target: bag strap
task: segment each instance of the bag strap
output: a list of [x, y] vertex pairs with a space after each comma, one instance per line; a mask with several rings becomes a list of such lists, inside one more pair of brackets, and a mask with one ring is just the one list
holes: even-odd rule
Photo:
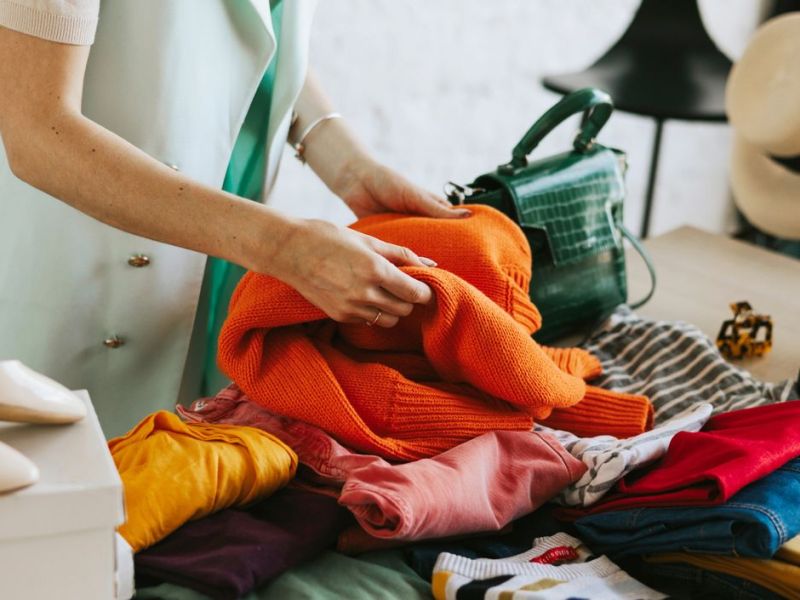
[[536, 147], [554, 128], [572, 115], [583, 112], [584, 116], [580, 130], [573, 143], [574, 149], [579, 152], [584, 152], [591, 148], [597, 135], [610, 116], [613, 110], [613, 104], [609, 95], [604, 91], [594, 88], [584, 88], [565, 96], [547, 111], [532, 125], [512, 151], [512, 158], [510, 162], [500, 166], [499, 171], [505, 173], [509, 173], [528, 165], [527, 157]]
[[649, 253], [635, 235], [627, 229], [624, 224], [619, 223], [618, 227], [623, 236], [628, 240], [643, 260], [650, 275], [651, 285], [649, 292], [640, 300], [634, 303], [628, 304], [633, 310], [640, 307], [650, 300], [655, 291], [656, 283], [656, 274], [652, 259]]

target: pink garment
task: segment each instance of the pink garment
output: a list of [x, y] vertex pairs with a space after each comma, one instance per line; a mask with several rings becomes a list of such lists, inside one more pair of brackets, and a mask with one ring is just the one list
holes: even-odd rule
[[584, 463], [571, 455], [552, 437], [543, 433], [522, 431], [500, 431], [486, 433], [434, 457], [394, 466], [380, 457], [354, 453], [341, 445], [319, 428], [287, 417], [274, 415], [249, 400], [233, 383], [215, 397], [195, 401], [189, 409], [177, 407], [179, 414], [188, 421], [245, 425], [262, 429], [278, 437], [295, 451], [301, 464], [309, 468], [313, 484], [326, 486], [329, 493], [336, 494], [342, 485], [339, 502], [351, 511], [365, 531], [376, 537], [403, 540], [416, 540], [499, 530], [514, 519], [531, 512], [582, 476], [586, 469]]
[[580, 478], [587, 467], [571, 455], [552, 437], [534, 432], [514, 431], [498, 431], [484, 434], [434, 457], [394, 466], [380, 459], [350, 472], [338, 502], [349, 508], [363, 528], [374, 537], [408, 540], [435, 538], [482, 531], [497, 531], [513, 520], [531, 512], [556, 495], [561, 489]]

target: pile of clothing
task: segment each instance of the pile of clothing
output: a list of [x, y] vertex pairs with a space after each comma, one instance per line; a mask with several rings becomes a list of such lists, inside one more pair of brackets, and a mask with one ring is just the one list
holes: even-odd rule
[[235, 382], [212, 398], [150, 416], [129, 433], [108, 443], [124, 484], [128, 518], [120, 533], [134, 550], [140, 597], [193, 598], [283, 597], [313, 588], [315, 597], [379, 597], [492, 598], [505, 591], [521, 598], [649, 598], [732, 589], [797, 598], [800, 582], [800, 496], [800, 404], [793, 383], [765, 384], [723, 361], [710, 341], [688, 324], [644, 320], [623, 306], [580, 348], [548, 348], [530, 337], [541, 325], [541, 316], [529, 299], [530, 249], [516, 225], [491, 208], [475, 206], [471, 218], [450, 221], [386, 214], [360, 220], [352, 228], [437, 259], [437, 269], [403, 268], [430, 286], [435, 299], [390, 330], [333, 322], [291, 288], [268, 276], [248, 272], [234, 293], [219, 344], [219, 363]]

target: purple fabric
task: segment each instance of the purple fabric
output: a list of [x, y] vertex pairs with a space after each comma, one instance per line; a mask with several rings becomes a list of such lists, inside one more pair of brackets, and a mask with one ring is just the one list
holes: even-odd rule
[[338, 505], [335, 498], [292, 488], [285, 488], [248, 509], [226, 509], [215, 514], [186, 524], [157, 544], [135, 555], [135, 570], [138, 586], [168, 582], [191, 588], [218, 600], [236, 599], [291, 568], [312, 558], [324, 549], [334, 546], [339, 532], [352, 523], [348, 511]]

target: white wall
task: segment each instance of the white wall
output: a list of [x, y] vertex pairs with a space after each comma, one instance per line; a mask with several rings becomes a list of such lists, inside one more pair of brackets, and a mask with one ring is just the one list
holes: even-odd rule
[[[416, 181], [437, 191], [450, 179], [466, 183], [509, 158], [511, 149], [532, 121], [559, 98], [540, 87], [541, 75], [579, 70], [597, 59], [625, 30], [639, 4], [638, 0], [320, 0], [312, 42], [312, 64], [336, 105], [379, 158]], [[665, 127], [651, 232], [657, 234], [687, 222], [711, 231], [730, 230], [733, 212], [727, 181], [729, 132], [727, 125], [669, 121]], [[638, 232], [654, 127], [652, 120], [617, 111], [601, 134], [601, 142], [627, 150], [630, 166], [625, 221]], [[312, 175], [288, 154], [273, 197], [276, 206], [297, 215], [320, 217], [347, 224], [353, 217]], [[720, 47], [731, 57], [739, 56], [763, 9], [761, 0], [704, 0], [700, 4], [707, 27]], [[567, 149], [575, 131], [567, 124], [553, 132], [537, 151], [544, 155]]]

